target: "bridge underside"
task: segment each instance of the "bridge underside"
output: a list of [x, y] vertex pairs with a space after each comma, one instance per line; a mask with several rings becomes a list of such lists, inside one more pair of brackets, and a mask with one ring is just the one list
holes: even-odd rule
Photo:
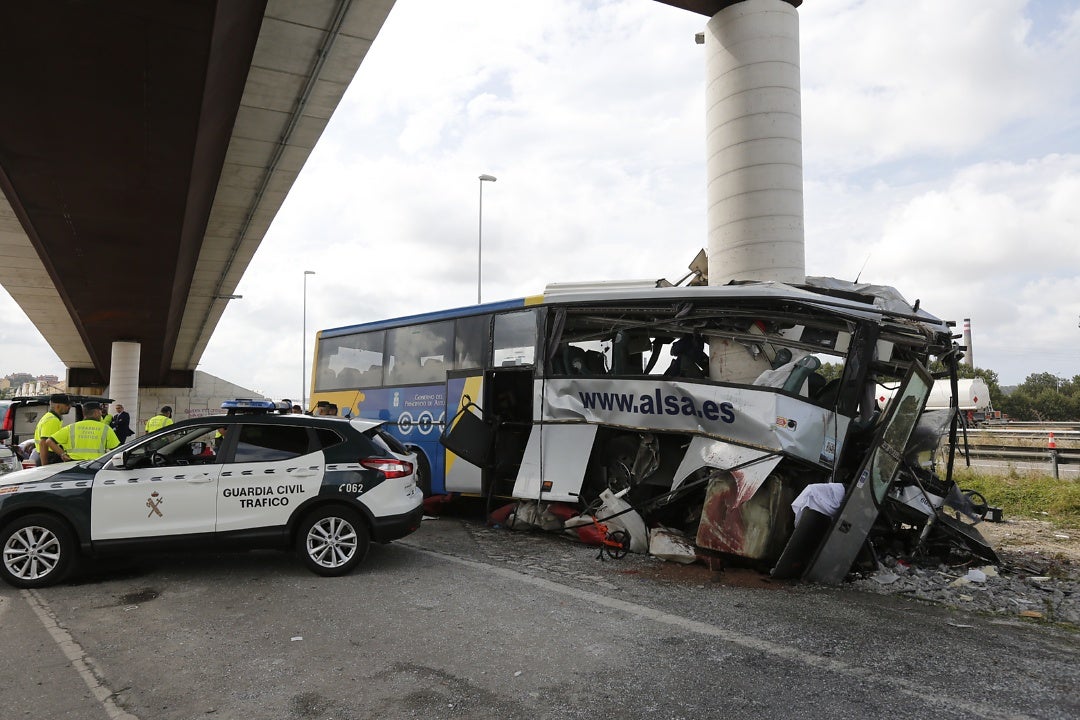
[[113, 341], [141, 343], [140, 386], [188, 385], [205, 346], [260, 241], [392, 6], [393, 0], [314, 0], [303, 3], [269, 0], [113, 0], [109, 2], [5, 3], [0, 15], [5, 37], [0, 47], [0, 64], [6, 69], [0, 130], [0, 280], [69, 369], [69, 385], [83, 387], [108, 384]]

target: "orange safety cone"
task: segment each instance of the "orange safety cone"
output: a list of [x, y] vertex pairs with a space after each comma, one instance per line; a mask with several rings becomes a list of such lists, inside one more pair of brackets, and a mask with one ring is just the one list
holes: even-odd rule
[[1048, 445], [1048, 449], [1052, 450], [1056, 450], [1056, 443], [1055, 438], [1053, 432], [1049, 432]]

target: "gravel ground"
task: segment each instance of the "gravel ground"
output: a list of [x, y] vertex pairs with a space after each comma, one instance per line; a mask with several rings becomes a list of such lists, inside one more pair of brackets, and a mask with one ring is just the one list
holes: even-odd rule
[[1002, 563], [989, 567], [979, 560], [972, 562], [912, 564], [896, 558], [883, 558], [884, 567], [872, 574], [857, 577], [849, 584], [853, 588], [864, 591], [909, 597], [969, 610], [1062, 624], [1080, 629], [1080, 531], [1055, 529], [1049, 522], [1039, 520], [1014, 519], [1001, 523], [981, 523], [977, 528], [995, 549]]

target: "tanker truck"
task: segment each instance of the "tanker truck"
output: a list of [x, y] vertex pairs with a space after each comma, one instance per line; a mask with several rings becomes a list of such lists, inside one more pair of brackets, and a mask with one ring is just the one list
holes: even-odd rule
[[[958, 408], [969, 425], [1000, 417], [1000, 413], [993, 410], [991, 405], [989, 389], [984, 380], [980, 378], [958, 379], [958, 391], [957, 396]], [[926, 410], [939, 409], [946, 409], [950, 407], [951, 389], [949, 379], [940, 379], [935, 381], [926, 405]], [[883, 409], [893, 395], [894, 388], [877, 385], [877, 402]]]

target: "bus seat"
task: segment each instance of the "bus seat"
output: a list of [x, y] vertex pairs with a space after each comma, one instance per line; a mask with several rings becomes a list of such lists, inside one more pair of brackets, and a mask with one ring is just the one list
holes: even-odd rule
[[446, 367], [447, 363], [442, 359], [436, 358], [429, 358], [422, 363], [422, 373], [424, 381], [444, 381], [446, 376]]
[[373, 387], [382, 384], [382, 367], [376, 365], [362, 372], [357, 372], [355, 381], [344, 387]]
[[583, 352], [584, 360], [585, 374], [593, 375], [606, 374], [607, 372], [605, 357], [601, 351], [589, 350]]
[[701, 378], [708, 377], [709, 356], [704, 349], [704, 342], [701, 338], [691, 335], [684, 335], [673, 343], [670, 352], [672, 356], [672, 362], [664, 373], [665, 376], [670, 376], [692, 378]]
[[553, 376], [562, 376], [568, 374], [563, 353], [559, 352], [554, 355], [551, 360], [552, 372]]
[[586, 368], [585, 351], [577, 346], [567, 344], [563, 350], [565, 364], [568, 375], [581, 375], [585, 374]]
[[351, 367], [345, 367], [337, 375], [337, 384], [341, 387], [352, 387], [358, 385], [362, 373], [358, 369]]

